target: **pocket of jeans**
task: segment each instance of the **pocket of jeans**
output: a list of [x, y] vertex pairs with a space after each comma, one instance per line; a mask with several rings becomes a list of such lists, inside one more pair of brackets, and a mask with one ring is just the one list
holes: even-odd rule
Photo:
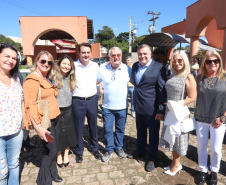
[[0, 161], [0, 180], [1, 180], [8, 175], [8, 166], [6, 160], [6, 158], [1, 158]]

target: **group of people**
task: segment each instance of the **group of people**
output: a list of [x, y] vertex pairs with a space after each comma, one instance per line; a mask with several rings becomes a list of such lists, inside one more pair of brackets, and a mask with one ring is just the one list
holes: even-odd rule
[[[158, 155], [158, 145], [163, 148], [168, 148], [172, 151], [173, 159], [170, 165], [164, 168], [164, 173], [173, 176], [182, 169], [179, 157], [186, 155], [188, 147], [189, 133], [182, 133], [174, 139], [173, 144], [167, 140], [170, 125], [163, 125], [159, 144], [159, 137], [160, 121], [164, 121], [165, 117], [173, 111], [167, 102], [173, 101], [183, 107], [195, 101], [197, 102], [195, 113], [195, 118], [197, 122], [198, 154], [200, 173], [198, 177], [198, 184], [203, 184], [207, 178], [208, 168], [207, 164], [208, 152], [208, 138], [210, 133], [211, 163], [210, 167], [211, 173], [210, 184], [217, 184], [217, 176], [220, 166], [222, 145], [225, 132], [226, 106], [226, 78], [221, 57], [217, 51], [207, 51], [202, 60], [201, 67], [201, 73], [196, 79], [190, 73], [190, 65], [186, 53], [182, 51], [175, 51], [170, 61], [170, 67], [172, 74], [167, 81], [165, 67], [152, 58], [151, 48], [144, 44], [139, 46], [137, 51], [138, 61], [131, 65], [131, 58], [127, 58], [127, 65], [122, 63], [122, 52], [120, 48], [116, 47], [111, 48], [108, 53], [110, 62], [100, 66], [90, 60], [92, 49], [91, 45], [87, 43], [81, 43], [78, 48], [79, 54], [79, 60], [75, 62], [67, 55], [62, 56], [56, 63], [49, 51], [42, 51], [36, 56], [32, 72], [24, 81], [22, 86], [18, 77], [19, 64], [17, 60], [17, 49], [11, 45], [5, 44], [0, 45], [0, 89], [1, 93], [0, 100], [0, 157], [1, 163], [0, 184], [19, 184], [19, 156], [21, 148], [23, 135], [21, 129], [22, 111], [21, 107], [24, 100], [25, 113], [24, 117], [26, 130], [33, 126], [39, 136], [43, 141], [45, 152], [36, 181], [38, 185], [51, 185], [53, 181], [61, 183], [62, 179], [58, 174], [57, 167], [67, 167], [69, 163], [69, 147], [75, 147], [76, 162], [80, 164], [83, 160], [84, 145], [83, 138], [84, 121], [87, 117], [90, 137], [90, 151], [96, 159], [108, 162], [114, 151], [120, 159], [126, 157], [123, 147], [123, 142], [128, 104], [127, 98], [129, 81], [131, 90], [131, 97], [133, 104], [131, 111], [132, 116], [136, 118], [137, 140], [137, 151], [126, 156], [130, 159], [142, 158], [146, 156], [147, 135], [149, 135], [149, 149], [148, 160], [145, 164], [146, 171], [152, 171], [155, 167], [154, 163]], [[103, 89], [102, 115], [103, 119], [105, 146], [105, 152], [102, 156], [98, 150], [98, 134], [97, 119], [98, 109], [97, 84], [102, 84]], [[41, 125], [43, 114], [36, 103], [40, 95], [42, 100], [48, 100], [51, 125], [49, 129], [45, 129]], [[54, 139], [48, 143], [50, 137]]]

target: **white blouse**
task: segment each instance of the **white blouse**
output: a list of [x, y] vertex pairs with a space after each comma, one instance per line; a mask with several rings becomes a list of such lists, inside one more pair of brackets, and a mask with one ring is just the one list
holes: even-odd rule
[[0, 82], [0, 137], [2, 136], [6, 136], [14, 134], [20, 131], [21, 127], [22, 115], [21, 105], [23, 100], [23, 91], [18, 77], [16, 81], [15, 79], [11, 78], [11, 85], [10, 87]]

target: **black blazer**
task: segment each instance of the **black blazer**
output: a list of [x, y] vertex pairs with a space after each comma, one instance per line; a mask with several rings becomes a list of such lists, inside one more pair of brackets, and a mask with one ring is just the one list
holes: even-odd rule
[[139, 84], [137, 86], [136, 79], [136, 74], [139, 67], [138, 62], [134, 63], [132, 69], [132, 77], [134, 84], [134, 106], [136, 111], [140, 114], [151, 116], [155, 114], [164, 114], [165, 112], [165, 108], [164, 104], [166, 101], [166, 93], [165, 89], [166, 75], [166, 71], [164, 66], [163, 65], [152, 60], [151, 64], [148, 67], [142, 77]]

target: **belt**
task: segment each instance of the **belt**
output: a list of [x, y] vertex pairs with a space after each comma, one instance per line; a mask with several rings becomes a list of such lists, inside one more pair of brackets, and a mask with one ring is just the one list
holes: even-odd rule
[[92, 99], [95, 95], [88, 97], [82, 97], [74, 96], [71, 98], [75, 99], [84, 100], [88, 100]]

